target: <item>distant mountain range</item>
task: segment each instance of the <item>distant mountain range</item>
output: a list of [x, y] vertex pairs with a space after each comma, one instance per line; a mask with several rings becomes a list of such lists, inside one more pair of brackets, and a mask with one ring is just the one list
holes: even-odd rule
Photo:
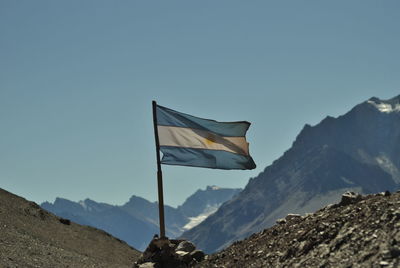
[[[130, 245], [140, 250], [144, 250], [153, 236], [153, 235], [159, 233], [158, 202], [153, 203], [141, 197], [132, 196], [128, 202], [121, 206], [116, 206], [104, 203], [99, 203], [89, 199], [79, 202], [75, 202], [61, 198], [56, 198], [54, 203], [45, 202], [41, 204], [41, 207], [61, 217], [69, 219], [79, 224], [91, 226], [101, 229], [126, 242]], [[216, 186], [209, 186], [204, 190], [198, 190], [185, 201], [182, 205], [177, 208], [165, 205], [165, 216], [167, 236], [171, 238], [175, 238], [181, 235], [183, 231], [188, 230], [198, 224], [208, 216], [217, 210], [223, 203], [239, 193], [242, 189], [236, 189], [220, 188]]]
[[192, 241], [200, 248], [208, 252], [213, 252], [224, 248], [234, 241], [241, 239], [273, 225], [278, 218], [284, 217], [289, 213], [296, 213], [303, 214], [307, 212], [312, 212], [328, 204], [337, 202], [344, 191], [350, 190], [366, 194], [387, 190], [393, 191], [399, 188], [400, 182], [400, 96], [387, 100], [381, 100], [377, 98], [372, 98], [356, 106], [346, 114], [337, 118], [327, 117], [315, 126], [305, 125], [289, 150], [284, 153], [282, 157], [275, 161], [256, 177], [251, 179], [243, 191], [231, 200], [225, 203], [212, 215], [195, 227], [186, 232], [181, 236]]

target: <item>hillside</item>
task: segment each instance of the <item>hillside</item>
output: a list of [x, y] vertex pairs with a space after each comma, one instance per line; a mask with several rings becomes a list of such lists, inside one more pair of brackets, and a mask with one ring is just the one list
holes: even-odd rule
[[381, 100], [377, 98], [372, 98], [356, 106], [344, 115], [337, 118], [327, 117], [315, 126], [306, 125], [297, 137], [291, 148], [256, 177], [251, 179], [243, 191], [234, 198], [220, 207], [217, 212], [212, 215], [199, 225], [184, 233], [182, 237], [193, 242], [201, 249], [208, 253], [220, 250], [234, 242], [273, 225], [277, 219], [283, 217], [289, 213], [295, 213], [302, 214], [314, 211], [330, 203], [338, 202], [342, 192], [353, 191], [366, 194], [388, 190], [393, 191], [398, 190], [400, 183], [400, 160], [398, 156], [400, 151], [400, 96], [388, 100]]
[[82, 226], [56, 216], [42, 209], [35, 203], [26, 200], [0, 188], [0, 267], [119, 267], [132, 267], [132, 265], [138, 258], [140, 253], [123, 242], [100, 230], [90, 227]]
[[349, 194], [337, 205], [330, 205], [314, 213], [305, 216], [289, 215], [284, 219], [279, 220], [275, 226], [253, 235], [246, 239], [235, 243], [219, 253], [212, 255], [205, 261], [196, 266], [200, 268], [223, 267], [299, 267], [338, 268], [351, 267], [355, 268], [370, 267], [400, 267], [400, 192], [391, 195], [387, 191], [386, 193], [371, 195], [363, 197]]

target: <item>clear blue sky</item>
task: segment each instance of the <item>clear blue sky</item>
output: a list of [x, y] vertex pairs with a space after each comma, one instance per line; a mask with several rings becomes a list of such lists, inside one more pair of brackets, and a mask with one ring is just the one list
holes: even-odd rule
[[254, 177], [290, 147], [296, 136], [306, 123], [314, 125], [328, 115], [337, 116], [346, 112], [355, 105], [373, 96], [385, 99], [400, 94], [400, 1], [389, 1], [214, 1], [42, 1], [0, 0], [0, 187], [37, 202], [52, 201], [58, 196], [77, 201], [88, 197], [97, 201], [119, 204], [126, 202], [132, 194], [139, 195], [153, 201], [157, 200], [155, 153], [150, 100], [173, 109], [201, 117], [224, 121], [246, 120], [252, 122], [248, 135], [251, 153], [258, 167], [251, 171], [227, 171], [171, 166], [163, 166], [166, 204], [177, 205], [196, 190], [213, 184], [225, 187], [244, 187], [250, 177]]

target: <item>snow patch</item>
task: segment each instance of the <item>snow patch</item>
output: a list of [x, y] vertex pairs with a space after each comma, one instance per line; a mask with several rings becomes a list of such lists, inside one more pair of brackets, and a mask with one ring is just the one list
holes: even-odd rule
[[87, 206], [88, 205], [84, 202], [86, 201], [79, 201], [79, 203], [78, 201], [79, 205], [81, 205], [84, 210], [86, 211], [90, 211], [93, 209], [91, 207]]
[[372, 100], [368, 100], [367, 102], [372, 105], [376, 108], [381, 112], [386, 113], [399, 112], [400, 110], [400, 105], [399, 103], [393, 104], [381, 102], [379, 103]]
[[207, 186], [206, 190], [208, 191], [213, 190], [220, 190], [221, 188], [217, 186], [213, 185], [214, 186]]
[[375, 158], [375, 159], [379, 166], [385, 171], [392, 175], [393, 180], [397, 183], [400, 183], [400, 173], [398, 169], [397, 168], [388, 157], [382, 154]]
[[218, 205], [212, 206], [208, 206], [204, 211], [204, 212], [195, 217], [189, 217], [189, 221], [183, 228], [185, 231], [190, 229], [196, 226], [202, 222], [209, 216], [214, 213], [218, 210], [220, 204]]
[[347, 183], [346, 184], [352, 185], [356, 184], [354, 182], [350, 180], [343, 176], [341, 178], [343, 182]]

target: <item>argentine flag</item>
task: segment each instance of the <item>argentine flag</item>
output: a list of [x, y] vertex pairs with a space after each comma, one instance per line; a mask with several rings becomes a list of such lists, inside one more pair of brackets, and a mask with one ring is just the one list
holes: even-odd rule
[[219, 122], [212, 120], [200, 118], [179, 112], [173, 110], [162, 106], [156, 105], [156, 120], [160, 149], [163, 154], [161, 164], [201, 167], [219, 169], [254, 169], [256, 166], [249, 153], [249, 145], [246, 140], [245, 135], [251, 123], [245, 121], [235, 122]]

